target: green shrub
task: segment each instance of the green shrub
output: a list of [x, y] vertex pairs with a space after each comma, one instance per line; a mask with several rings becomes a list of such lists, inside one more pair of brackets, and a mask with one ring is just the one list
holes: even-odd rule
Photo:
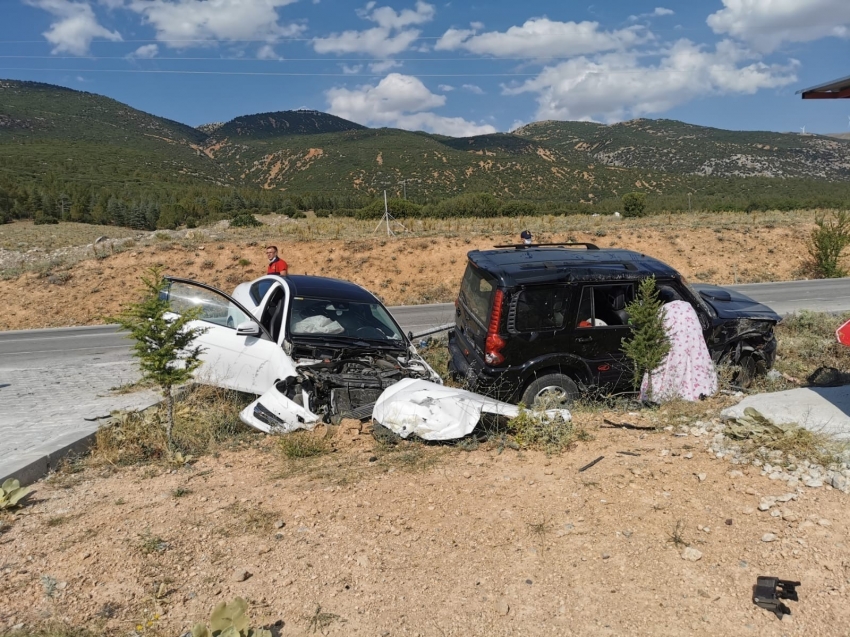
[[253, 214], [247, 213], [239, 214], [232, 218], [230, 222], [230, 227], [244, 228], [251, 227], [258, 227], [263, 225]]
[[850, 216], [847, 211], [839, 211], [830, 220], [824, 215], [816, 219], [816, 227], [811, 233], [808, 244], [808, 250], [812, 261], [811, 265], [816, 275], [822, 278], [840, 278], [847, 275], [847, 271], [840, 263], [843, 252], [850, 244]]
[[640, 192], [633, 192], [627, 194], [622, 197], [623, 211], [623, 217], [642, 217], [646, 215], [646, 193]]
[[[633, 381], [635, 388], [639, 388], [645, 373], [650, 373], [660, 365], [669, 352], [670, 346], [668, 337], [664, 329], [661, 309], [663, 304], [660, 300], [654, 277], [649, 277], [640, 282], [637, 298], [626, 307], [632, 332], [631, 338], [623, 340], [622, 349], [632, 366], [633, 372]], [[652, 399], [652, 386], [650, 381], [648, 398]]]
[[19, 481], [15, 479], [7, 479], [0, 487], [0, 510], [5, 510], [15, 508], [21, 505], [22, 500], [30, 493], [31, 489], [28, 487], [21, 487]]
[[509, 421], [508, 429], [514, 436], [516, 443], [522, 448], [529, 448], [540, 449], [548, 453], [559, 453], [565, 451], [577, 441], [590, 439], [589, 434], [573, 422], [564, 420], [559, 414], [550, 415], [543, 409], [530, 410], [521, 405], [518, 416]]

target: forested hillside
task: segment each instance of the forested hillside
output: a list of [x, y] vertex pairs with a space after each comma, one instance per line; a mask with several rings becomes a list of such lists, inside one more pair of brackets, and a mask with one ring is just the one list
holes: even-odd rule
[[233, 120], [194, 128], [139, 111], [107, 97], [45, 84], [0, 80], [0, 220], [34, 218], [43, 223], [70, 220], [150, 228], [202, 223], [247, 212], [273, 211], [294, 215], [306, 209], [326, 214], [378, 215], [381, 207], [376, 201], [385, 189], [394, 198], [406, 195], [409, 203], [393, 203], [399, 215], [533, 214], [571, 212], [604, 213], [619, 209], [621, 196], [632, 191], [646, 192], [650, 210], [682, 210], [691, 204], [703, 209], [746, 209], [842, 206], [850, 199], [850, 140], [814, 135], [724, 131], [667, 120], [637, 120], [608, 126], [584, 122], [536, 122], [516, 131], [461, 139], [395, 129], [372, 129], [317, 111], [285, 111], [242, 116]]

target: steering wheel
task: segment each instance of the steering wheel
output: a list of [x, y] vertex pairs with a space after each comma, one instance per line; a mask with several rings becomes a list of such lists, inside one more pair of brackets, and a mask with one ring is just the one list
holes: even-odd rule
[[355, 335], [359, 335], [367, 338], [374, 335], [376, 333], [385, 338], [387, 335], [379, 328], [372, 326], [361, 326], [355, 330]]

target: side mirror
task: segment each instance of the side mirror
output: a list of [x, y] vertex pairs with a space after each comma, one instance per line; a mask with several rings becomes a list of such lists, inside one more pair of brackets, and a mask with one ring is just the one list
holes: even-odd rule
[[260, 327], [256, 322], [252, 321], [247, 321], [242, 323], [237, 326], [236, 331], [237, 335], [244, 336], [251, 336], [255, 337], [260, 335], [261, 331]]
[[412, 342], [414, 338], [414, 335], [412, 331], [409, 331], [407, 335], [408, 339], [408, 340]]

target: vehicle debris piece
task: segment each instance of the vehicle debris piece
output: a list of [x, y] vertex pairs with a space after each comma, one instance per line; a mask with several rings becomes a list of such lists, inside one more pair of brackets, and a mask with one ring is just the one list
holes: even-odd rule
[[601, 456], [586, 465], [582, 467], [577, 471], [582, 472], [583, 472], [591, 468], [601, 461], [604, 457], [605, 456]]
[[791, 609], [780, 600], [785, 599], [799, 601], [796, 587], [800, 586], [800, 582], [783, 580], [770, 576], [759, 576], [753, 590], [753, 602], [758, 606], [775, 613], [780, 620], [786, 615], [791, 615]]
[[[461, 438], [473, 432], [483, 413], [512, 418], [519, 416], [519, 407], [461, 389], [447, 387], [428, 381], [406, 377], [385, 390], [377, 400], [373, 412], [373, 420], [404, 438], [415, 435], [425, 440], [437, 441]], [[541, 411], [540, 418], [561, 418], [565, 421], [572, 420], [569, 411], [564, 409]]]
[[312, 430], [320, 421], [320, 416], [311, 412], [286, 396], [286, 381], [281, 381], [272, 389], [250, 404], [240, 414], [240, 419], [245, 423], [265, 433], [287, 433], [301, 429]]

